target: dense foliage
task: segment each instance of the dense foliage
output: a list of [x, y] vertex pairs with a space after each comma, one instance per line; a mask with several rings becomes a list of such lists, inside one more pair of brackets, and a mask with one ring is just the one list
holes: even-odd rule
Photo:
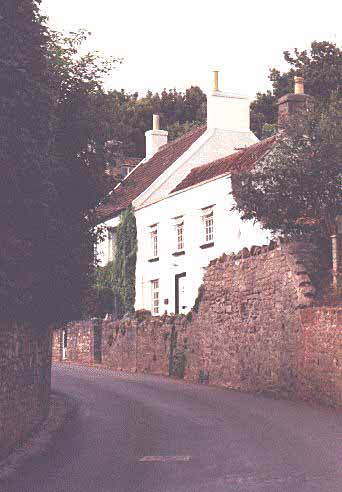
[[300, 75], [304, 77], [305, 83], [305, 92], [315, 97], [316, 105], [321, 107], [323, 111], [329, 103], [330, 98], [335, 91], [341, 91], [342, 69], [342, 52], [340, 48], [333, 43], [325, 41], [320, 42], [315, 41], [311, 43], [310, 50], [299, 51], [295, 49], [293, 55], [289, 51], [284, 52], [284, 59], [290, 66], [289, 70], [283, 73], [276, 69], [271, 69], [269, 77], [272, 83], [272, 91], [267, 91], [267, 93], [257, 93], [256, 99], [251, 103], [251, 128], [260, 139], [270, 134], [270, 126], [263, 132], [264, 124], [273, 124], [275, 132], [277, 117], [277, 100], [282, 96], [293, 91], [293, 79], [295, 75]]
[[342, 102], [336, 93], [331, 99], [329, 107], [323, 112], [317, 111], [305, 119], [294, 122], [279, 136], [277, 146], [251, 171], [233, 179], [235, 196], [237, 203], [236, 208], [242, 215], [242, 219], [252, 219], [260, 221], [265, 228], [288, 235], [310, 233], [318, 237], [328, 239], [330, 235], [335, 233], [336, 216], [342, 213]]
[[103, 267], [98, 266], [95, 271], [94, 288], [99, 294], [99, 296], [106, 295], [107, 289], [111, 290], [114, 301], [113, 309], [108, 309], [107, 313], [114, 311], [120, 317], [124, 314], [134, 310], [135, 298], [135, 274], [137, 243], [137, 236], [135, 215], [131, 207], [122, 213], [116, 235], [115, 259]]
[[53, 246], [51, 242], [54, 226], [51, 214], [51, 196], [54, 192], [50, 179], [50, 153], [52, 142], [52, 100], [49, 88], [46, 66], [46, 32], [39, 20], [39, 1], [3, 0], [0, 6], [0, 164], [1, 171], [0, 188], [0, 314], [2, 318], [22, 320], [28, 318], [45, 317], [53, 305], [53, 265], [56, 259], [52, 252]]
[[199, 87], [191, 87], [183, 93], [175, 90], [163, 90], [160, 94], [149, 91], [144, 97], [138, 97], [138, 93], [129, 94], [124, 91], [111, 91], [106, 95], [107, 119], [113, 138], [117, 143], [115, 150], [115, 156], [138, 156], [143, 157], [145, 153], [145, 132], [151, 129], [153, 114], [160, 114], [162, 128], [169, 131], [171, 140], [181, 135], [194, 125], [204, 123], [206, 118], [206, 96]]
[[135, 274], [137, 247], [137, 233], [135, 216], [131, 207], [122, 213], [119, 225], [117, 229], [116, 246], [116, 252], [113, 264], [113, 281], [114, 289], [117, 305], [117, 314], [120, 316], [128, 312], [134, 311], [135, 297]]
[[86, 296], [85, 296], [82, 308], [82, 314], [84, 318], [88, 318], [97, 317], [104, 318], [108, 313], [112, 313], [114, 310], [114, 297], [112, 288], [94, 285], [88, 291]]
[[80, 32], [69, 39], [47, 30], [39, 13], [39, 0], [5, 0], [0, 5], [0, 110], [0, 158], [1, 170], [0, 193], [0, 226], [1, 230], [0, 259], [0, 304], [2, 318], [42, 324], [78, 318], [83, 296], [89, 285], [93, 259], [94, 238], [91, 229], [94, 209], [105, 190], [104, 173], [105, 164], [104, 143], [107, 137], [105, 128], [101, 125], [103, 110], [102, 78], [111, 69], [113, 61], [102, 61], [96, 54], [79, 56], [78, 50], [84, 36]]
[[117, 59], [104, 60], [96, 53], [82, 54], [82, 46], [88, 35], [83, 30], [66, 36], [50, 30], [48, 42], [48, 64], [54, 101], [54, 166], [53, 181], [56, 188], [57, 210], [59, 229], [55, 241], [60, 261], [55, 284], [57, 299], [62, 299], [64, 308], [60, 318], [73, 319], [80, 317], [82, 303], [92, 278], [94, 242], [96, 238], [92, 232], [95, 208], [108, 188], [104, 175], [106, 165], [105, 144], [109, 136], [106, 120], [105, 94], [102, 88], [104, 78], [113, 67]]

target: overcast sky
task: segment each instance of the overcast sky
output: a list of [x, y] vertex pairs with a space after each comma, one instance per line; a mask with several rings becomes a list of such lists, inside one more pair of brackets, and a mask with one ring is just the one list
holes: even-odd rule
[[341, 1], [289, 0], [281, 2], [274, 0], [215, 0], [126, 0], [122, 1], [108, 0], [42, 0], [42, 10], [50, 19], [51, 27], [67, 31], [85, 28], [92, 32], [90, 48], [99, 50], [105, 54], [124, 58], [124, 62], [113, 74], [107, 84], [109, 88], [124, 89], [128, 91], [138, 91], [141, 96], [149, 89], [156, 91], [174, 87], [181, 90], [196, 84], [206, 91], [210, 85], [211, 77], [210, 70], [220, 69], [220, 89], [254, 96], [256, 92], [265, 90], [270, 86], [267, 78], [269, 68], [286, 69], [281, 52], [297, 47], [305, 50], [313, 40], [329, 40], [341, 45]]

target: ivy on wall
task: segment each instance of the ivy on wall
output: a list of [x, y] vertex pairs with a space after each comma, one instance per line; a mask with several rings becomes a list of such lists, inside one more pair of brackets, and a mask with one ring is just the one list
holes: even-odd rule
[[121, 318], [125, 313], [134, 311], [135, 297], [135, 273], [136, 265], [137, 237], [136, 222], [133, 209], [129, 208], [121, 214], [120, 222], [117, 228], [116, 238], [115, 259], [103, 267], [96, 267], [94, 282], [94, 288], [101, 294], [103, 293], [107, 299], [108, 289], [112, 290], [112, 296], [113, 304], [106, 303], [107, 308], [107, 312], [113, 312]]
[[121, 317], [124, 313], [134, 311], [135, 297], [135, 276], [136, 264], [137, 242], [137, 233], [135, 216], [132, 208], [130, 207], [122, 213], [120, 223], [117, 229], [116, 244], [116, 252], [113, 264], [113, 289], [116, 296], [117, 312]]

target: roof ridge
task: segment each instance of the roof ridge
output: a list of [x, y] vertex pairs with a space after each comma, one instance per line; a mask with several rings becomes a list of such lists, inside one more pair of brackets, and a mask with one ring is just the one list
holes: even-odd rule
[[190, 130], [182, 135], [181, 135], [174, 140], [172, 140], [161, 146], [156, 153], [149, 159], [151, 159], [161, 151], [166, 148], [174, 144], [176, 144], [178, 143], [187, 137], [187, 138], [196, 132], [200, 129], [202, 130], [202, 129], [206, 128], [206, 124], [202, 124], [204, 125], [198, 125], [194, 127]]
[[264, 157], [265, 153], [271, 149], [274, 142], [276, 142], [278, 135], [276, 134], [262, 140], [226, 156], [217, 159], [193, 168], [191, 170], [188, 174], [171, 192], [172, 193], [177, 191], [184, 190], [195, 185], [211, 179], [216, 178], [221, 175], [228, 174], [234, 172], [241, 172], [246, 171], [254, 166], [258, 160]]
[[147, 161], [144, 157], [139, 164], [133, 169], [131, 173], [111, 191], [97, 208], [97, 217], [100, 222], [107, 220], [126, 208], [142, 193], [183, 154], [188, 150], [191, 146], [206, 130], [206, 124], [198, 125], [176, 139], [164, 145], [151, 157]]

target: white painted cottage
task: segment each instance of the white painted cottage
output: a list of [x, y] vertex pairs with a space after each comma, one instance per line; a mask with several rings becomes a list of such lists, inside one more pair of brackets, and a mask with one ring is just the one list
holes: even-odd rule
[[193, 306], [203, 278], [204, 270], [210, 261], [224, 253], [236, 252], [246, 246], [261, 245], [269, 242], [269, 234], [257, 224], [242, 222], [238, 214], [231, 210], [234, 202], [231, 183], [231, 173], [252, 167], [255, 162], [273, 147], [275, 136], [260, 142], [250, 130], [249, 101], [245, 96], [220, 92], [218, 85], [218, 73], [214, 71], [214, 87], [207, 99], [207, 125], [195, 129], [174, 141], [167, 144], [167, 132], [159, 129], [159, 116], [153, 115], [153, 130], [146, 132], [146, 158], [113, 190], [107, 203], [101, 205], [98, 210], [99, 221], [107, 231], [106, 238], [98, 247], [99, 264], [104, 265], [114, 257], [115, 231], [120, 219], [120, 213], [130, 205], [134, 208], [136, 218], [138, 247], [136, 271], [136, 309], [150, 309], [154, 315], [169, 313], [187, 313]]

